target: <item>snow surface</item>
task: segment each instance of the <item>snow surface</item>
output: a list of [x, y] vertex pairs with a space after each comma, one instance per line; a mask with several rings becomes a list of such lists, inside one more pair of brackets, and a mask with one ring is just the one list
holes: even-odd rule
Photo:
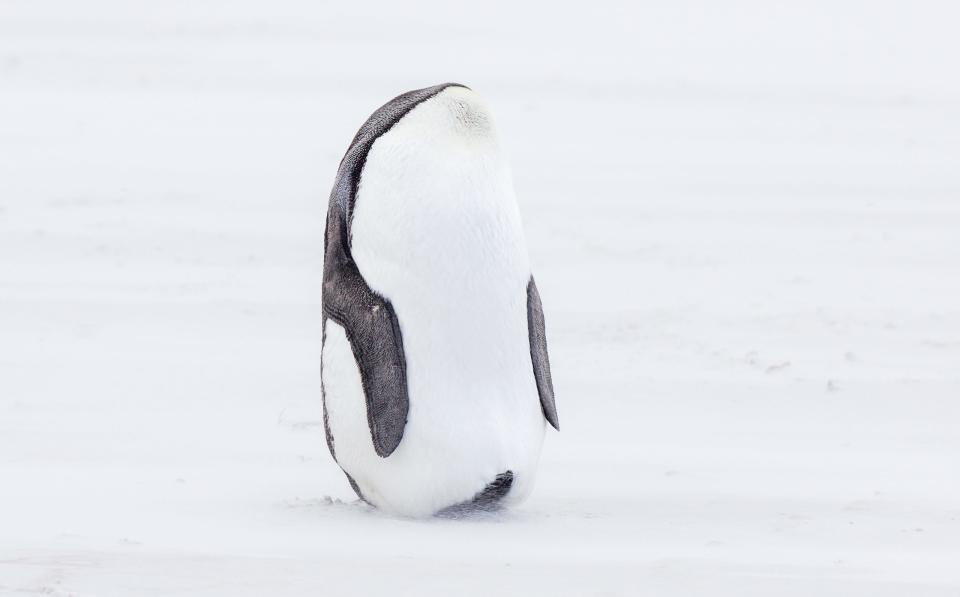
[[[0, 594], [297, 596], [306, 595], [960, 595], [960, 43], [957, 4], [927, 1], [583, 3], [575, 8], [498, 1], [472, 5], [301, 1], [143, 2], [0, 0]], [[537, 282], [544, 300], [562, 432], [547, 436], [537, 488], [524, 506], [499, 516], [464, 521], [395, 519], [360, 506], [325, 449], [320, 402], [320, 305], [322, 234], [326, 199], [341, 154], [368, 113], [399, 92], [448, 80], [466, 83], [487, 96], [510, 152]]]

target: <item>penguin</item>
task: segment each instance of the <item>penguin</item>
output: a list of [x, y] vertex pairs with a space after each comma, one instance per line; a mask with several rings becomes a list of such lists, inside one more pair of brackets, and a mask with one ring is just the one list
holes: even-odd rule
[[356, 133], [339, 166], [328, 204], [322, 290], [323, 320], [321, 374], [325, 432], [329, 451], [360, 499], [384, 511], [408, 517], [457, 516], [474, 511], [495, 510], [518, 503], [531, 492], [547, 424], [559, 430], [541, 300], [532, 273], [509, 168], [488, 107], [477, 93], [462, 84], [449, 83], [403, 93], [376, 110]]

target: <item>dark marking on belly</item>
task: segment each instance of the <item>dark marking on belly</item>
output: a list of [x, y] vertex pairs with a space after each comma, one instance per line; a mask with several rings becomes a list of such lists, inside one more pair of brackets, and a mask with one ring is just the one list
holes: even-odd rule
[[458, 518], [478, 512], [493, 512], [499, 510], [502, 506], [501, 500], [510, 492], [514, 477], [512, 470], [500, 474], [481, 491], [470, 500], [444, 508], [435, 514], [439, 518]]

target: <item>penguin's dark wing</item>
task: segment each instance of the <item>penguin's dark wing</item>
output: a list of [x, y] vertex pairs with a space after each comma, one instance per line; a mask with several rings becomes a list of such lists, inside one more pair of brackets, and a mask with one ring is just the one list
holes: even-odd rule
[[386, 457], [393, 453], [402, 439], [409, 409], [405, 359], [400, 324], [389, 300], [373, 291], [363, 277], [352, 257], [351, 248], [351, 225], [357, 192], [368, 153], [374, 142], [417, 105], [454, 84], [445, 84], [406, 93], [393, 99], [375, 112], [358, 131], [341, 162], [328, 206], [323, 279], [323, 317], [333, 320], [344, 328], [359, 369], [366, 401], [368, 423], [374, 448], [379, 456]]
[[549, 361], [545, 329], [545, 323], [540, 296], [532, 275], [527, 286], [527, 302], [528, 332], [533, 369], [542, 408], [545, 418], [555, 429], [559, 430], [559, 426]]
[[[395, 312], [390, 302], [370, 289], [353, 262], [342, 249], [346, 233], [345, 225], [334, 222], [328, 224], [328, 243], [324, 269], [323, 300], [324, 316], [343, 326], [359, 369], [366, 402], [368, 423], [374, 448], [379, 456], [387, 458], [396, 448], [402, 439], [409, 407], [406, 376], [406, 365], [400, 328]], [[335, 234], [339, 240], [329, 240]], [[340, 230], [330, 230], [331, 226]]]

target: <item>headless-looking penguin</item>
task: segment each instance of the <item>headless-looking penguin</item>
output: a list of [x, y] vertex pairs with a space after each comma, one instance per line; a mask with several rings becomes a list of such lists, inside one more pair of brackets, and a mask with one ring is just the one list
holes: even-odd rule
[[406, 92], [378, 109], [361, 127], [341, 162], [329, 203], [325, 238], [322, 375], [327, 446], [359, 496], [372, 505], [401, 515], [422, 516], [492, 509], [520, 501], [530, 492], [547, 423], [558, 429], [540, 296], [534, 283], [509, 170], [487, 107], [475, 92], [455, 83]]

